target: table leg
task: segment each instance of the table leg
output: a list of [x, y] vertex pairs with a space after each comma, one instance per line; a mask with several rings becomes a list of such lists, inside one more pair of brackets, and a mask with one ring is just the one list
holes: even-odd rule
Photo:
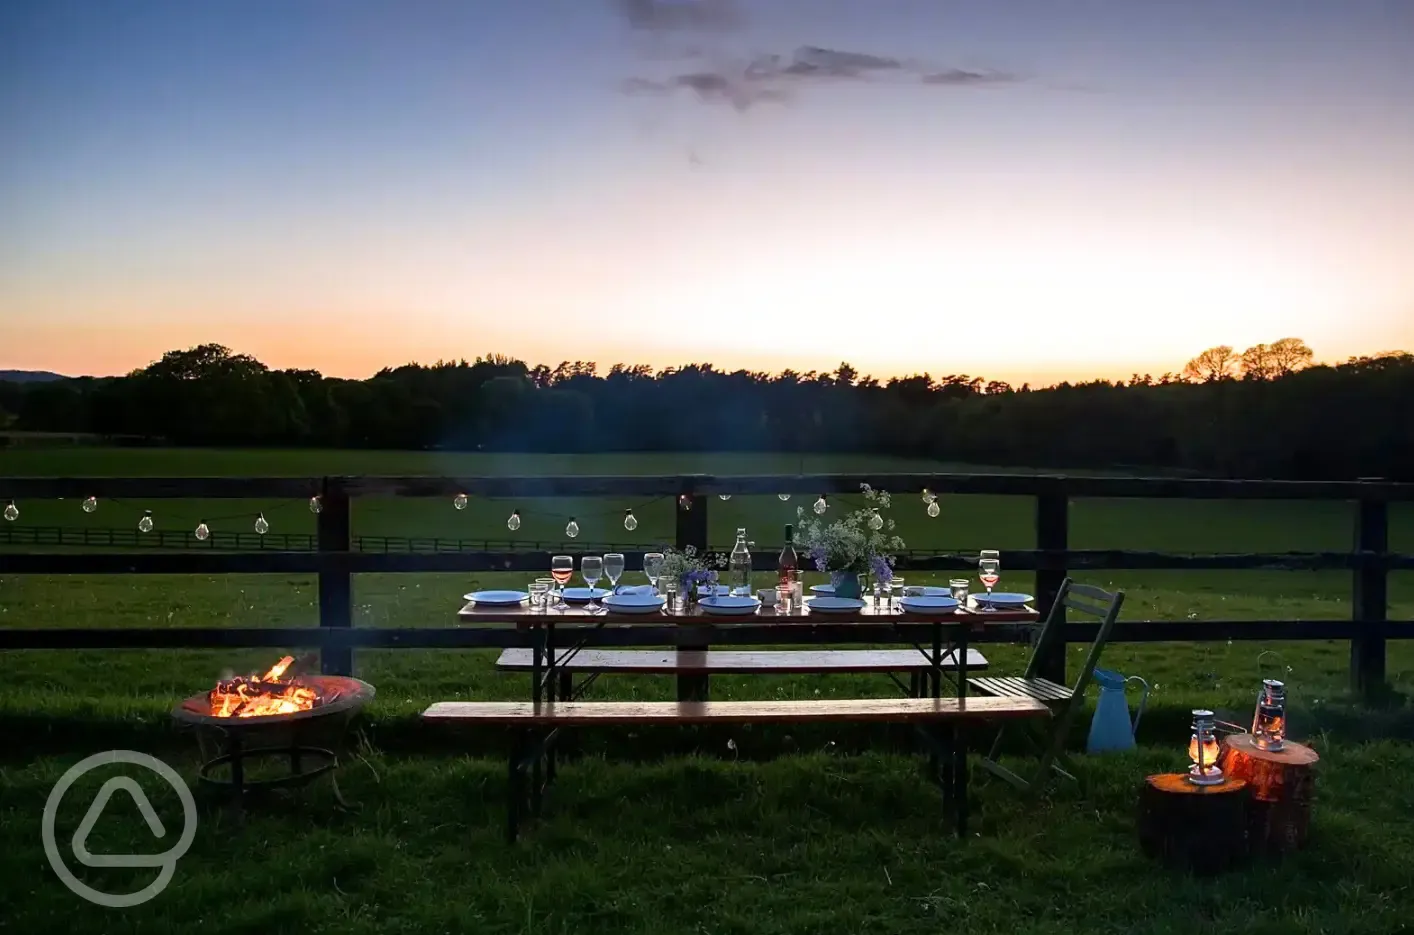
[[934, 621], [932, 628], [932, 648], [930, 660], [932, 668], [931, 675], [932, 698], [941, 698], [941, 692], [943, 675], [942, 668], [943, 663], [942, 650], [942, 622]]
[[952, 647], [957, 674], [958, 699], [965, 699], [967, 695], [967, 681], [968, 677], [966, 664], [968, 657], [968, 628], [964, 625], [960, 630], [957, 638]]
[[964, 723], [953, 724], [952, 741], [953, 804], [955, 813], [956, 831], [958, 838], [965, 838], [967, 833], [968, 805], [967, 797], [968, 785], [967, 740]]
[[[709, 694], [709, 677], [704, 673], [693, 674], [681, 673], [677, 677], [677, 697], [679, 701], [707, 701]], [[688, 650], [706, 652], [709, 646], [708, 642], [704, 639], [691, 639], [678, 642], [678, 651]]]

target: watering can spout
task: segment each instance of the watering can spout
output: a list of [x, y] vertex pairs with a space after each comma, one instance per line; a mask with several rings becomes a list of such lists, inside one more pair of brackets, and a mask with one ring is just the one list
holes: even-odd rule
[[[1112, 670], [1096, 669], [1092, 675], [1100, 690], [1087, 742], [1087, 753], [1132, 749], [1135, 745], [1135, 734], [1146, 705], [1150, 689], [1148, 683], [1139, 676], [1126, 677]], [[1141, 686], [1141, 695], [1137, 709], [1131, 721], [1125, 688], [1132, 682]]]

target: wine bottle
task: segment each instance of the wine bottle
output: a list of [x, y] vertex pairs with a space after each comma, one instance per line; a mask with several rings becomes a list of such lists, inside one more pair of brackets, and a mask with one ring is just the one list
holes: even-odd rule
[[798, 560], [793, 544], [793, 526], [788, 523], [785, 527], [785, 544], [779, 555], [778, 564], [778, 588], [789, 594], [798, 576]]

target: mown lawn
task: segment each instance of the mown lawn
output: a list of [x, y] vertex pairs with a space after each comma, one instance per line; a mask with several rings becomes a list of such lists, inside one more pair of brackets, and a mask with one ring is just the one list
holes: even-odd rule
[[[357, 673], [377, 685], [360, 756], [341, 771], [341, 786], [363, 808], [342, 814], [323, 787], [255, 811], [238, 827], [220, 809], [204, 808], [201, 828], [170, 889], [146, 907], [104, 911], [77, 901], [49, 870], [38, 839], [43, 799], [67, 765], [117, 745], [155, 752], [192, 777], [196, 757], [166, 719], [174, 699], [206, 688], [222, 672], [264, 669], [276, 651], [11, 652], [0, 654], [0, 872], [0, 928], [6, 931], [677, 932], [1180, 932], [1398, 932], [1414, 914], [1414, 787], [1402, 779], [1414, 766], [1414, 745], [1373, 736], [1410, 737], [1407, 708], [1374, 715], [1345, 705], [1349, 648], [1345, 642], [1111, 645], [1102, 663], [1155, 685], [1138, 753], [1084, 761], [1084, 788], [1065, 788], [1030, 806], [1006, 789], [978, 781], [976, 837], [962, 844], [942, 834], [936, 795], [887, 731], [652, 731], [585, 736], [554, 791], [546, 822], [516, 849], [502, 843], [504, 769], [495, 733], [455, 743], [419, 729], [415, 714], [435, 699], [523, 697], [526, 679], [494, 673], [495, 652], [363, 651]], [[1135, 785], [1145, 773], [1180, 768], [1188, 708], [1203, 704], [1242, 721], [1262, 675], [1283, 674], [1291, 689], [1294, 729], [1324, 753], [1313, 846], [1277, 867], [1257, 865], [1215, 882], [1196, 882], [1159, 869], [1137, 855], [1132, 825]], [[934, 467], [873, 459], [734, 456], [501, 457], [349, 452], [113, 452], [0, 451], [0, 474], [622, 473], [925, 470]], [[0, 575], [0, 626], [315, 626], [315, 581], [297, 576], [28, 576]], [[1348, 549], [1353, 518], [1349, 505], [1098, 500], [1072, 504], [1072, 546], [1212, 551]], [[1135, 572], [1089, 575], [1086, 580], [1127, 589], [1126, 619], [1349, 619], [1348, 574]], [[506, 539], [505, 514], [520, 507], [525, 537], [562, 537], [564, 515], [576, 514], [588, 540], [651, 543], [670, 537], [673, 503], [514, 503], [473, 500], [465, 512], [439, 501], [377, 500], [355, 504], [355, 533]], [[912, 548], [1003, 549], [1033, 546], [1031, 504], [1024, 498], [946, 497], [935, 521], [911, 491], [894, 510]], [[127, 526], [150, 508], [162, 528], [244, 528], [262, 510], [276, 531], [313, 531], [305, 503], [106, 503], [88, 515], [73, 502], [23, 503], [20, 523]], [[446, 626], [469, 589], [524, 584], [520, 575], [371, 575], [355, 578], [356, 626]], [[798, 698], [892, 694], [883, 677], [715, 678], [714, 698]], [[772, 544], [802, 498], [711, 500], [713, 541], [727, 540], [737, 524]], [[95, 832], [94, 852], [157, 851], [135, 809], [118, 797]], [[670, 679], [615, 677], [597, 683], [597, 698], [670, 698]], [[1390, 643], [1389, 673], [1396, 692], [1410, 693], [1414, 646]], [[1392, 575], [1390, 619], [1414, 619], [1414, 574]], [[67, 795], [58, 825], [71, 836], [101, 776]], [[152, 871], [84, 870], [83, 878], [136, 889]], [[997, 672], [1016, 672], [1024, 656], [1019, 646], [982, 646]], [[1414, 552], [1414, 512], [1394, 512], [1391, 545]], [[174, 799], [157, 803], [169, 829], [181, 823]], [[1003, 585], [1031, 591], [1031, 579], [1003, 569]], [[635, 535], [620, 526], [626, 505], [641, 519]]]

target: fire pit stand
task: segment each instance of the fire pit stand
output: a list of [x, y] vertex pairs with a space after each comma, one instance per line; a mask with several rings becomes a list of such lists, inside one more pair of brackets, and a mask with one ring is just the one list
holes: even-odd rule
[[[311, 709], [290, 713], [241, 718], [213, 715], [207, 694], [190, 696], [172, 710], [177, 723], [195, 730], [203, 761], [198, 773], [200, 781], [208, 787], [225, 791], [236, 810], [242, 807], [247, 794], [285, 788], [300, 788], [322, 775], [332, 774], [338, 765], [338, 752], [344, 748], [349, 724], [375, 693], [373, 686], [358, 679], [334, 676], [305, 676], [301, 681], [316, 689], [323, 701]], [[286, 774], [251, 779], [247, 767], [252, 763], [282, 759], [289, 765]], [[349, 808], [338, 787], [336, 778], [331, 775], [335, 799], [342, 807]], [[224, 769], [229, 775], [218, 775]]]

